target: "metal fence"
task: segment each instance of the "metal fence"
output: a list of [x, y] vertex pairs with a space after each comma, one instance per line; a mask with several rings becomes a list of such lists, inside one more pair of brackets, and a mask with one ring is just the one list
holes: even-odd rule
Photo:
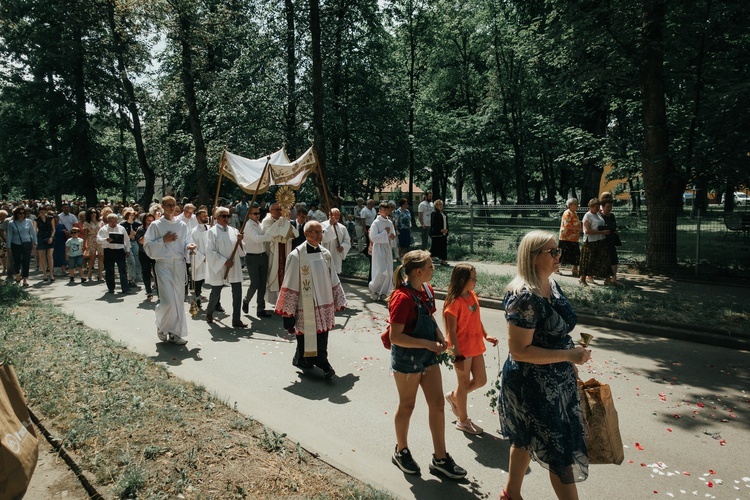
[[[524, 234], [533, 229], [542, 229], [558, 234], [564, 206], [548, 205], [519, 206], [514, 205], [465, 205], [445, 207], [450, 226], [449, 245], [453, 252], [464, 250], [473, 254], [487, 254], [488, 258], [494, 258], [505, 261], [514, 261], [517, 247]], [[714, 207], [705, 214], [692, 215], [689, 207], [674, 213], [677, 223], [676, 246], [677, 263], [674, 272], [701, 275], [720, 273], [731, 276], [739, 274], [750, 277], [750, 240], [747, 229], [733, 229], [725, 221], [726, 217], [720, 207]], [[623, 246], [618, 248], [621, 264], [640, 265], [646, 263], [648, 207], [636, 213], [625, 207], [613, 209]], [[745, 217], [746, 223], [750, 221], [750, 213], [745, 206], [732, 216], [732, 220]], [[580, 219], [585, 214], [584, 210], [579, 212]]]

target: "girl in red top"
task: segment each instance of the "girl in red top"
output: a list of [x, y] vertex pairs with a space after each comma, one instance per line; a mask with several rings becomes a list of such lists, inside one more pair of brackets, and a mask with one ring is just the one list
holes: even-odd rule
[[435, 269], [429, 252], [416, 250], [406, 253], [393, 275], [393, 290], [388, 298], [390, 319], [391, 366], [399, 397], [399, 403], [394, 420], [397, 442], [392, 461], [405, 474], [420, 475], [420, 468], [412, 456], [407, 441], [410, 421], [420, 386], [428, 405], [428, 420], [433, 442], [434, 453], [429, 468], [430, 472], [436, 472], [453, 479], [465, 478], [467, 472], [455, 463], [446, 450], [445, 439], [445, 421], [441, 373], [437, 357], [445, 348], [445, 339], [432, 315], [436, 311], [433, 291], [429, 283]]
[[457, 416], [456, 429], [475, 435], [480, 434], [484, 431], [467, 417], [467, 397], [469, 393], [485, 385], [487, 380], [483, 354], [486, 349], [484, 344], [485, 340], [494, 346], [498, 344], [498, 339], [488, 335], [481, 321], [478, 298], [474, 291], [477, 278], [475, 268], [469, 264], [459, 264], [454, 267], [443, 308], [443, 317], [449, 342], [452, 347], [458, 385], [456, 389], [447, 393], [445, 397], [453, 412]]

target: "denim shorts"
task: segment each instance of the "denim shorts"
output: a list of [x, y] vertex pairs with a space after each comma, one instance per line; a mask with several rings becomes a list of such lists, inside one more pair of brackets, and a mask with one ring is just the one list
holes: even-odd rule
[[392, 345], [391, 350], [391, 370], [396, 373], [414, 374], [418, 373], [422, 373], [428, 368], [438, 363], [437, 355], [428, 349], [418, 348], [404, 348], [396, 345]]
[[83, 263], [83, 257], [84, 256], [81, 255], [77, 256], [70, 256], [68, 260], [68, 267], [72, 269], [81, 268]]

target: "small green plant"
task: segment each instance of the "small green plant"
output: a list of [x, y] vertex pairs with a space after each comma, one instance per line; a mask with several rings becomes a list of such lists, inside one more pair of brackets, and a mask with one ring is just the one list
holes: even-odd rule
[[260, 437], [260, 444], [263, 449], [269, 452], [275, 452], [279, 451], [283, 449], [283, 441], [287, 434], [285, 433], [279, 434], [274, 431], [269, 432], [269, 431], [264, 425], [263, 432], [263, 436]]
[[170, 451], [169, 447], [148, 446], [143, 450], [143, 455], [145, 459], [150, 460], [154, 459], [159, 456]]
[[137, 498], [146, 481], [146, 472], [139, 466], [135, 464], [131, 464], [124, 469], [122, 474], [119, 479], [115, 488], [115, 493], [118, 498], [126, 499], [131, 498]]

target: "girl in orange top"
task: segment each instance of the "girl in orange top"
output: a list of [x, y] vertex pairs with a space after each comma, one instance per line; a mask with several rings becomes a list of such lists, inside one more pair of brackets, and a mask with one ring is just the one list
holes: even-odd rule
[[478, 298], [474, 291], [476, 280], [476, 270], [472, 265], [463, 263], [454, 266], [443, 309], [443, 316], [450, 346], [453, 350], [454, 364], [458, 382], [457, 388], [447, 393], [445, 397], [453, 412], [457, 416], [456, 429], [472, 434], [480, 434], [484, 431], [467, 417], [467, 397], [469, 393], [485, 385], [487, 381], [486, 369], [484, 364], [485, 340], [494, 346], [498, 344], [498, 339], [488, 335], [481, 321]]

